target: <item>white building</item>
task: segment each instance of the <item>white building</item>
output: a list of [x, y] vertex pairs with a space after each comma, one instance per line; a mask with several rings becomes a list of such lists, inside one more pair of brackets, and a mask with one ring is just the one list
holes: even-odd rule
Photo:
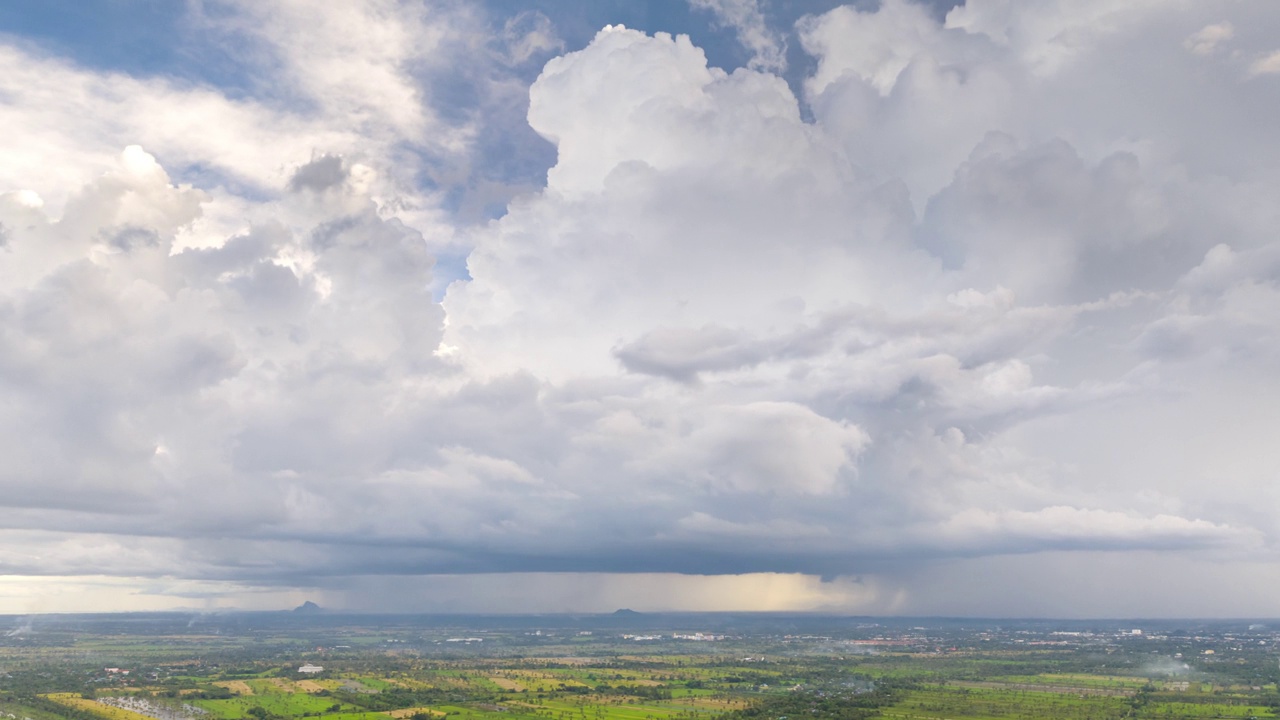
[[323, 673], [324, 667], [310, 664], [306, 664], [298, 668], [298, 673], [311, 674]]

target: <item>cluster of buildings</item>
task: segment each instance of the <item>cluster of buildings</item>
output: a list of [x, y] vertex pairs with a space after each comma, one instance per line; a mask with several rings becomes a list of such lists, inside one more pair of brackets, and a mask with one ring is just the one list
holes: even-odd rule
[[[726, 639], [729, 636], [698, 632], [693, 633], [674, 633], [669, 637], [675, 640], [698, 641], [713, 641]], [[635, 641], [657, 641], [665, 639], [667, 636], [660, 634], [649, 634], [645, 635], [637, 634], [625, 634], [621, 635], [623, 639]]]
[[706, 634], [699, 632], [691, 634], [672, 634], [673, 639], [681, 640], [702, 641], [711, 641], [722, 640], [727, 637], [724, 635]]

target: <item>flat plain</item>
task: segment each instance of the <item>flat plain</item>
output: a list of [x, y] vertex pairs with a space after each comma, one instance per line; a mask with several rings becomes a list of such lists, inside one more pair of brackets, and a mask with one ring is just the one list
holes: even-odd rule
[[[21, 619], [32, 630], [0, 640], [0, 717], [9, 720], [456, 720], [855, 720], [878, 717], [905, 720], [1061, 718], [1066, 720], [1272, 718], [1280, 704], [1280, 635], [1263, 623], [1167, 623], [1140, 633], [1120, 625], [1038, 622], [878, 621], [869, 619], [755, 616], [670, 616], [562, 618], [425, 618], [330, 616], [303, 620], [284, 613], [189, 619], [164, 615], [127, 618]], [[206, 625], [179, 633], [173, 624]]]

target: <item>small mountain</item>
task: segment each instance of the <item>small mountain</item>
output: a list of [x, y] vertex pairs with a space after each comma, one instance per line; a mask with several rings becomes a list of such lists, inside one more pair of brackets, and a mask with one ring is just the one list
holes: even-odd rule
[[621, 608], [611, 614], [615, 617], [637, 617], [643, 614], [628, 608]]
[[293, 613], [308, 614], [312, 614], [321, 612], [322, 608], [313, 602], [308, 600], [301, 605], [293, 609]]

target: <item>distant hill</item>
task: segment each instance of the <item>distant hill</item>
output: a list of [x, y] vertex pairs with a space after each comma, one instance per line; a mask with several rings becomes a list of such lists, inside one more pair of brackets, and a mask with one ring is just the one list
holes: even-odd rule
[[616, 617], [638, 617], [642, 615], [642, 613], [627, 608], [623, 608], [615, 611], [612, 615]]
[[302, 614], [312, 614], [321, 612], [322, 608], [313, 602], [308, 600], [298, 607], [294, 608], [292, 612]]

